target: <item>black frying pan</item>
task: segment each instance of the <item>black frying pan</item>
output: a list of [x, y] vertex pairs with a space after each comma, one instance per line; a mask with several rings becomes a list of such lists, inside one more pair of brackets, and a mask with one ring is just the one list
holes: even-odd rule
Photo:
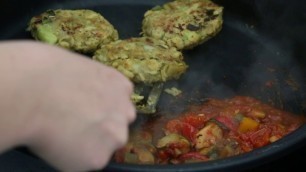
[[[298, 115], [305, 114], [306, 110], [306, 14], [306, 2], [297, 0], [292, 1], [280, 0], [217, 0], [214, 2], [224, 6], [224, 23], [222, 31], [214, 38], [192, 50], [184, 51], [185, 60], [189, 67], [188, 71], [180, 80], [167, 83], [168, 86], [176, 86], [183, 90], [183, 98], [174, 100], [170, 95], [162, 95], [157, 109], [161, 113], [176, 114], [184, 110], [190, 104], [196, 103], [208, 97], [226, 98], [236, 95], [252, 96], [272, 105], [294, 113]], [[48, 9], [78, 9], [82, 8], [91, 9], [101, 13], [106, 18], [117, 28], [121, 39], [139, 36], [141, 29], [141, 22], [145, 11], [156, 5], [165, 3], [167, 0], [146, 1], [142, 0], [90, 0], [85, 1], [79, 0], [46, 0], [42, 1], [30, 0], [25, 1], [9, 0], [0, 0], [0, 40], [17, 39], [32, 39], [26, 30], [27, 24], [31, 17], [41, 13]], [[249, 170], [254, 167], [273, 161], [301, 147], [306, 141], [306, 124], [296, 131], [277, 142], [263, 148], [238, 156], [210, 162], [180, 165], [135, 165], [119, 164], [111, 162], [104, 171], [205, 171], [219, 171], [230, 170], [234, 171]], [[132, 127], [136, 127], [149, 118], [140, 115]], [[272, 81], [272, 86], [266, 86]]]

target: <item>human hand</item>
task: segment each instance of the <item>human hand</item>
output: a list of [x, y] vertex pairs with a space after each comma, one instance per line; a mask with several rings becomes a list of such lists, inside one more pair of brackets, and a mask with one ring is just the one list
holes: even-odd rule
[[133, 88], [129, 80], [116, 70], [62, 49], [38, 43], [28, 42], [11, 42], [0, 45], [1, 56], [9, 58], [3, 60], [2, 65], [5, 61], [8, 67], [4, 67], [0, 69], [0, 77], [3, 85], [0, 88], [0, 96], [8, 97], [5, 101], [1, 99], [0, 104], [1, 111], [11, 115], [3, 117], [10, 124], [17, 126], [16, 133], [20, 130], [19, 138], [14, 140], [19, 143], [28, 146], [32, 151], [55, 167], [63, 171], [79, 171], [94, 170], [102, 168], [107, 164], [113, 152], [126, 143], [128, 135], [128, 124], [135, 119], [135, 110], [130, 98]]

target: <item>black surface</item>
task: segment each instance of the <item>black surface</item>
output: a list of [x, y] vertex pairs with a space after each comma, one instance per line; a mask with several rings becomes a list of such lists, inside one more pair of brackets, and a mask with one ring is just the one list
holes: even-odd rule
[[[3, 172], [56, 172], [57, 170], [53, 168], [41, 160], [20, 152], [18, 151], [10, 151], [6, 153], [1, 155], [0, 156], [0, 171]], [[306, 161], [305, 155], [306, 153], [306, 145], [300, 149], [291, 153], [284, 157], [281, 157], [277, 160], [258, 167], [245, 170], [245, 172], [264, 172], [268, 171], [270, 172], [277, 171], [281, 172], [282, 171], [305, 171], [306, 169], [305, 165]]]
[[[306, 102], [306, 38], [306, 2], [296, 0], [292, 1], [278, 0], [215, 0], [225, 7], [224, 16], [224, 26], [221, 32], [214, 38], [190, 51], [184, 51], [185, 60], [189, 66], [188, 72], [177, 82], [171, 82], [167, 84], [177, 86], [184, 91], [184, 99], [169, 102], [167, 95], [163, 95], [159, 106], [159, 111], [169, 111], [175, 113], [184, 110], [186, 103], [194, 102], [207, 97], [230, 97], [236, 95], [243, 95], [255, 97], [282, 109], [298, 114], [305, 114]], [[2, 24], [0, 28], [0, 40], [25, 39], [32, 39], [25, 29], [30, 18], [48, 9], [56, 9], [61, 8], [66, 9], [87, 8], [99, 12], [117, 28], [122, 39], [139, 35], [144, 12], [154, 5], [166, 2], [162, 0], [151, 1], [137, 0], [93, 0], [89, 1], [75, 0], [57, 0], [33, 1], [1, 0], [0, 5], [0, 20]], [[107, 168], [110, 172], [116, 170], [145, 171], [170, 171], [174, 170], [181, 171], [201, 171], [205, 170], [218, 171], [240, 171], [245, 170], [249, 171], [288, 170], [300, 168], [305, 169], [304, 164], [306, 160], [303, 155], [306, 151], [305, 143], [306, 135], [306, 126], [304, 125], [300, 130], [274, 144], [247, 154], [229, 159], [200, 164], [193, 164], [170, 166], [145, 166], [119, 165], [111, 162]], [[7, 171], [43, 171], [52, 170], [40, 160], [19, 151], [14, 151], [0, 156], [0, 170]], [[298, 85], [298, 89], [294, 88], [288, 81], [294, 81], [294, 84]], [[270, 80], [274, 83], [270, 88], [265, 85]]]

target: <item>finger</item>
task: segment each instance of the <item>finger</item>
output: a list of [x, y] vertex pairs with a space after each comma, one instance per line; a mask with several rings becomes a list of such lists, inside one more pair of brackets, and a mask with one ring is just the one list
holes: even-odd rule
[[126, 114], [128, 119], [129, 124], [130, 123], [134, 122], [137, 116], [136, 111], [136, 109], [133, 103], [132, 102], [128, 103], [130, 104], [126, 110]]

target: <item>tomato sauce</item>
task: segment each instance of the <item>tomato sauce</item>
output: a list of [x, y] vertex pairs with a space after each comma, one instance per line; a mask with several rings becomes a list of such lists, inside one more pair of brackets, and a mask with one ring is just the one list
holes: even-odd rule
[[293, 114], [276, 108], [250, 97], [237, 96], [233, 98], [223, 100], [210, 98], [201, 105], [191, 107], [185, 112], [173, 118], [160, 121], [155, 121], [145, 125], [141, 130], [131, 133], [129, 143], [123, 148], [117, 151], [114, 157], [115, 161], [122, 163], [151, 164], [176, 164], [208, 161], [232, 156], [248, 152], [274, 142], [282, 138], [291, 132], [303, 125], [305, 121], [304, 117]]

